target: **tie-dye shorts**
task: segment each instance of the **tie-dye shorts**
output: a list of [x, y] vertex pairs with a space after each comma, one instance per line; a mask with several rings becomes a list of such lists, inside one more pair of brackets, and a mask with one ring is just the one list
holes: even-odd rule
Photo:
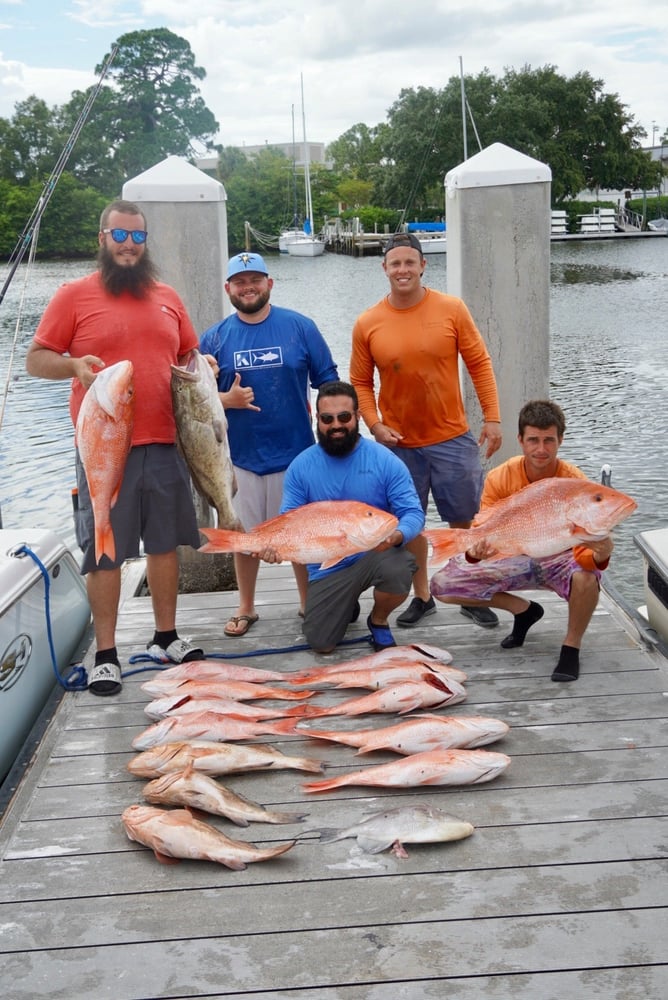
[[[430, 590], [435, 597], [443, 596], [461, 598], [464, 602], [468, 599], [490, 600], [496, 593], [540, 589], [552, 590], [565, 600], [569, 598], [572, 575], [576, 572], [588, 572], [574, 558], [571, 550], [541, 559], [535, 559], [525, 556], [517, 556], [496, 560], [486, 560], [470, 564], [462, 553], [451, 558], [431, 579]], [[591, 571], [600, 581], [601, 571]]]

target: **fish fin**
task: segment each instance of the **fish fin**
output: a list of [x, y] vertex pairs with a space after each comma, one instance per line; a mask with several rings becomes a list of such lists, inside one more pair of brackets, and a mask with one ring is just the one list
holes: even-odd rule
[[417, 698], [412, 698], [406, 705], [398, 710], [397, 714], [402, 715], [409, 713], [420, 707], [420, 700]]
[[393, 842], [391, 851], [397, 858], [404, 859], [408, 859], [408, 854], [405, 849], [402, 843], [398, 839]]
[[427, 530], [422, 533], [432, 547], [430, 562], [443, 562], [454, 555], [467, 549], [470, 538], [466, 539], [466, 531], [471, 529], [436, 528]]
[[287, 824], [304, 822], [309, 814], [307, 813], [295, 813], [276, 811], [271, 811], [271, 819], [267, 819], [264, 821], [279, 824]]
[[282, 734], [289, 734], [295, 732], [296, 721], [291, 718], [283, 718], [274, 723], [275, 722], [270, 723], [271, 728], [267, 731], [281, 735]]
[[168, 865], [175, 865], [180, 863], [180, 859], [172, 857], [168, 855], [163, 854], [154, 848], [154, 854], [156, 858], [161, 864]]
[[320, 570], [325, 570], [333, 567], [337, 565], [341, 562], [344, 557], [340, 557], [336, 558], [332, 558], [324, 561], [320, 564]]
[[357, 843], [360, 848], [366, 852], [373, 854], [381, 853], [391, 846], [393, 842], [392, 838], [385, 840], [380, 840], [367, 834], [360, 833], [357, 837]]
[[306, 705], [302, 704], [286, 710], [283, 714], [287, 717], [302, 719], [319, 717], [327, 712], [324, 708], [311, 705]]
[[349, 783], [349, 776], [345, 775], [319, 781], [307, 782], [302, 784], [303, 791], [307, 792], [319, 792], [333, 789]]
[[331, 843], [345, 838], [345, 830], [343, 833], [337, 828], [322, 828], [319, 832], [319, 839], [321, 843]]

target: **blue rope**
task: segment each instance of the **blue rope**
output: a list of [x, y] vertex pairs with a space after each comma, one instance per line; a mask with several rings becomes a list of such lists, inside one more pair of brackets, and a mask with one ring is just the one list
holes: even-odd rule
[[[235, 660], [248, 657], [281, 654], [312, 649], [310, 645], [305, 643], [283, 647], [234, 653], [212, 652], [204, 653], [204, 659], [210, 659]], [[165, 669], [173, 665], [171, 661], [166, 662], [153, 657], [149, 653], [132, 654], [127, 661], [131, 664], [140, 663], [149, 663], [150, 665], [122, 673], [124, 678], [136, 674], [156, 670]], [[337, 646], [344, 646], [372, 642], [372, 635], [368, 634], [359, 638], [342, 640]]]
[[52, 665], [56, 679], [63, 688], [70, 691], [87, 689], [87, 674], [82, 664], [76, 664], [65, 678], [61, 677], [58, 667], [52, 633], [50, 603], [50, 578], [46, 568], [34, 551], [25, 545], [21, 545], [15, 553], [28, 555], [37, 565], [44, 579], [45, 595], [45, 610], [48, 642], [51, 656]]

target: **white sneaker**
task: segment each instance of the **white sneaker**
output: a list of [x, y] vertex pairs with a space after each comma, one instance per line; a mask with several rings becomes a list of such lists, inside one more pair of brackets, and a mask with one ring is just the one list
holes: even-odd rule
[[149, 645], [147, 649], [148, 655], [155, 660], [159, 662], [164, 662], [181, 663], [185, 661], [191, 661], [201, 659], [205, 656], [202, 649], [196, 647], [191, 643], [186, 640], [179, 638], [170, 643], [166, 650], [156, 643]]
[[119, 665], [114, 663], [101, 663], [92, 667], [88, 674], [88, 690], [95, 695], [103, 696], [114, 695], [120, 692], [122, 688], [121, 675], [121, 669]]

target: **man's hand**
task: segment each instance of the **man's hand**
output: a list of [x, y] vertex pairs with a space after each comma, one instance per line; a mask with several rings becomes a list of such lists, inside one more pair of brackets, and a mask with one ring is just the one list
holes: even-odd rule
[[369, 429], [377, 442], [389, 447], [395, 447], [399, 444], [403, 437], [398, 431], [378, 421]]
[[465, 554], [468, 559], [476, 562], [491, 558], [495, 556], [498, 550], [485, 539], [480, 539], [467, 549]]
[[74, 373], [84, 388], [88, 390], [94, 381], [98, 373], [95, 369], [102, 370], [105, 366], [105, 362], [98, 357], [91, 355], [87, 355], [82, 357], [72, 359], [74, 366]]
[[598, 566], [608, 561], [614, 548], [612, 537], [608, 536], [600, 540], [586, 543], [593, 553], [594, 561]]
[[234, 382], [228, 391], [219, 393], [225, 409], [231, 408], [248, 409], [261, 413], [261, 408], [257, 406], [253, 405], [254, 395], [254, 390], [251, 386], [241, 387], [241, 374], [237, 372], [234, 378]]
[[395, 529], [390, 536], [382, 541], [375, 547], [374, 551], [381, 552], [393, 547], [397, 547], [403, 543], [404, 539], [403, 533], [399, 530]]
[[497, 422], [484, 422], [478, 442], [479, 447], [486, 443], [487, 445], [485, 457], [489, 458], [500, 448], [502, 441], [501, 424]]

